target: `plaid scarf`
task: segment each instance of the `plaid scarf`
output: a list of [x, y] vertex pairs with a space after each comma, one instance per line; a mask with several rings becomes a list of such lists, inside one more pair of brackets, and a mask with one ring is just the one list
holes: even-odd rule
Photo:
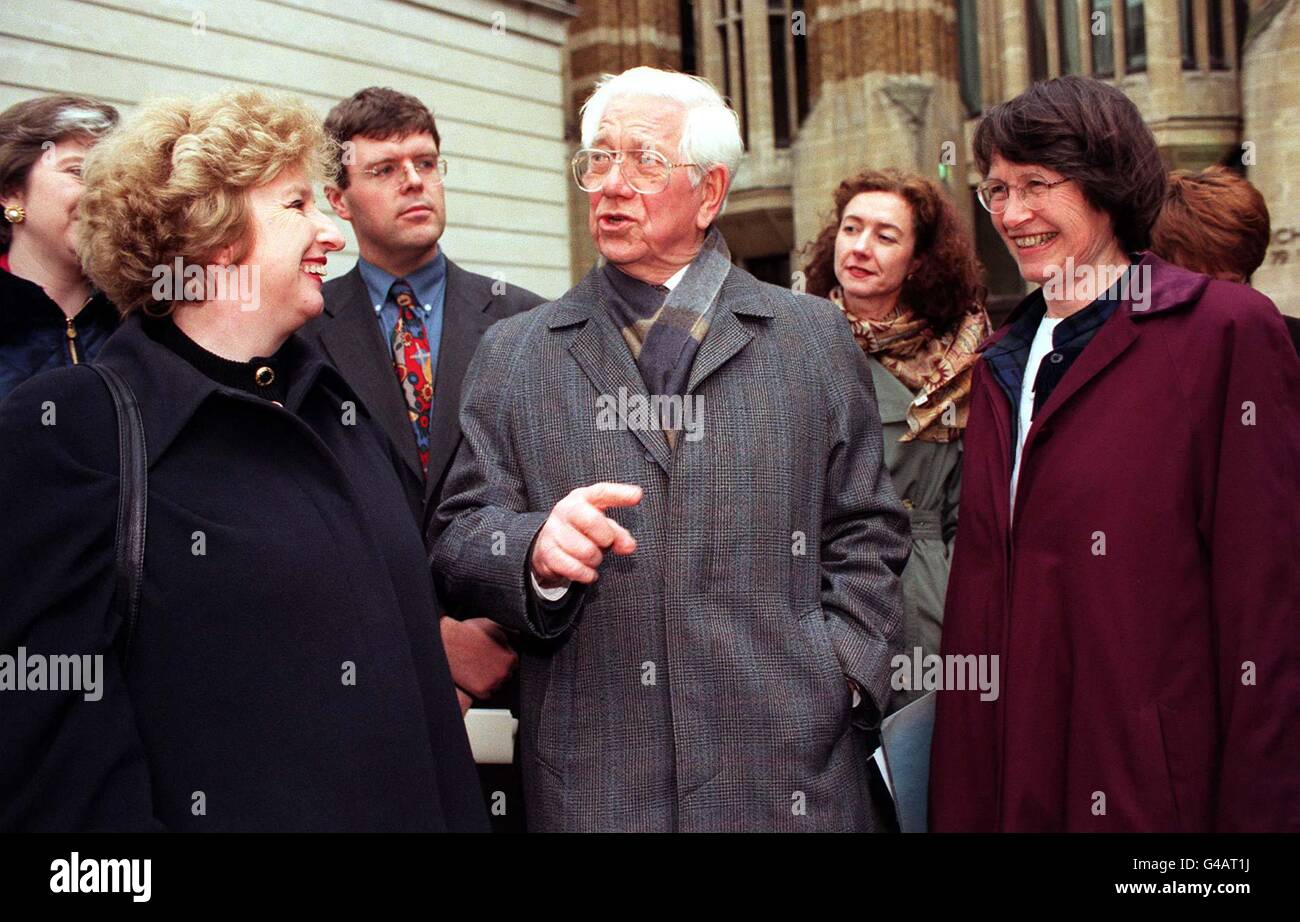
[[955, 328], [942, 336], [936, 336], [931, 326], [901, 304], [892, 317], [879, 321], [858, 319], [847, 310], [840, 287], [835, 287], [828, 296], [843, 312], [859, 345], [916, 395], [907, 413], [908, 431], [901, 436], [900, 442], [913, 441], [949, 442], [960, 438], [967, 422], [974, 364], [978, 358], [977, 347], [992, 330], [984, 308], [965, 312]]
[[[608, 308], [640, 371], [649, 395], [685, 395], [694, 359], [708, 331], [715, 305], [724, 280], [731, 269], [730, 252], [722, 235], [715, 226], [710, 228], [698, 253], [677, 285], [669, 292], [665, 286], [653, 286], [628, 276], [608, 263], [602, 268], [601, 277], [606, 287]], [[677, 432], [664, 428], [670, 446], [675, 447]]]

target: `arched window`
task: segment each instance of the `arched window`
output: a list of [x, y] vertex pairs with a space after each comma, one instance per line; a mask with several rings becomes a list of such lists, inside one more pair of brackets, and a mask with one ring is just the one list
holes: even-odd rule
[[1079, 11], [1078, 0], [1057, 0], [1056, 6], [1057, 24], [1057, 35], [1059, 51], [1060, 74], [1082, 74], [1079, 27]]
[[1046, 0], [1026, 0], [1026, 15], [1029, 63], [1029, 73], [1031, 81], [1047, 80], [1051, 75], [1049, 69]]
[[1114, 20], [1111, 0], [1090, 0], [1089, 32], [1090, 36], [1092, 75], [1098, 78], [1107, 78], [1115, 76], [1114, 51]]
[[749, 144], [748, 123], [748, 102], [746, 92], [746, 66], [744, 48], [744, 31], [742, 11], [742, 0], [718, 0], [719, 13], [715, 24], [719, 37], [723, 74], [723, 94], [727, 97], [740, 116], [743, 138], [747, 148]]
[[957, 13], [960, 65], [960, 91], [962, 100], [968, 115], [977, 115], [982, 111], [983, 105], [980, 56], [979, 49], [979, 30], [978, 13], [976, 0], [958, 0]]
[[768, 25], [774, 143], [777, 148], [788, 148], [809, 110], [809, 99], [807, 79], [807, 26], [804, 0], [768, 0]]
[[1143, 0], [1126, 0], [1124, 7], [1124, 25], [1125, 69], [1126, 73], [1146, 71], [1147, 63], [1145, 20], [1145, 5]]

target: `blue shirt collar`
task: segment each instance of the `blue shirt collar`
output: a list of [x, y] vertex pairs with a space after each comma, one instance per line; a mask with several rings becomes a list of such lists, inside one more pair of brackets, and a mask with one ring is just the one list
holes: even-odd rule
[[[440, 245], [434, 258], [404, 277], [410, 284], [426, 314], [433, 312], [439, 299], [437, 295], [444, 283], [446, 274], [446, 257]], [[358, 258], [358, 267], [374, 308], [377, 314], [387, 299], [393, 283], [399, 278], [372, 264], [363, 258]]]

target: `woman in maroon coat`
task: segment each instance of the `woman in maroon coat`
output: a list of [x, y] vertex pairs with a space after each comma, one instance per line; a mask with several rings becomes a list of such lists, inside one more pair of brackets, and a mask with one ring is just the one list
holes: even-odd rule
[[[947, 599], [943, 653], [948, 670], [938, 700], [932, 755], [930, 823], [933, 830], [1095, 831], [1300, 829], [1300, 464], [1300, 367], [1277, 308], [1257, 291], [1171, 266], [1144, 250], [1164, 192], [1165, 174], [1153, 138], [1133, 104], [1118, 90], [1087, 78], [1067, 77], [1039, 84], [990, 112], [974, 136], [981, 200], [1027, 281], [1041, 285], [983, 345], [973, 381], [964, 473], [963, 505]], [[969, 692], [978, 663], [998, 680]]]

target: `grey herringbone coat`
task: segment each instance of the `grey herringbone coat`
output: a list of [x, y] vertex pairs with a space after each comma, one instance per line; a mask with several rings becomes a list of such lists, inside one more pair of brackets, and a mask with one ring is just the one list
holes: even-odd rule
[[[848, 676], [867, 692], [867, 717], [888, 700], [890, 659], [900, 647], [900, 578], [909, 550], [907, 519], [888, 481], [870, 373], [839, 312], [829, 302], [764, 284], [732, 267], [690, 376], [688, 394], [703, 400], [702, 439], [679, 438], [675, 454], [661, 432], [598, 427], [598, 397], [646, 393], [640, 373], [608, 314], [595, 270], [560, 299], [495, 324], [485, 336], [465, 381], [461, 412], [464, 437], [434, 521], [432, 563], [447, 603], [486, 614], [532, 639], [521, 646], [522, 741], [529, 830], [870, 830], [867, 738], [851, 721]], [[557, 608], [542, 607], [525, 582], [531, 543], [554, 504], [575, 488], [604, 480], [640, 484], [645, 492], [638, 507], [610, 511], [639, 541], [632, 556], [605, 555], [598, 581]]]

